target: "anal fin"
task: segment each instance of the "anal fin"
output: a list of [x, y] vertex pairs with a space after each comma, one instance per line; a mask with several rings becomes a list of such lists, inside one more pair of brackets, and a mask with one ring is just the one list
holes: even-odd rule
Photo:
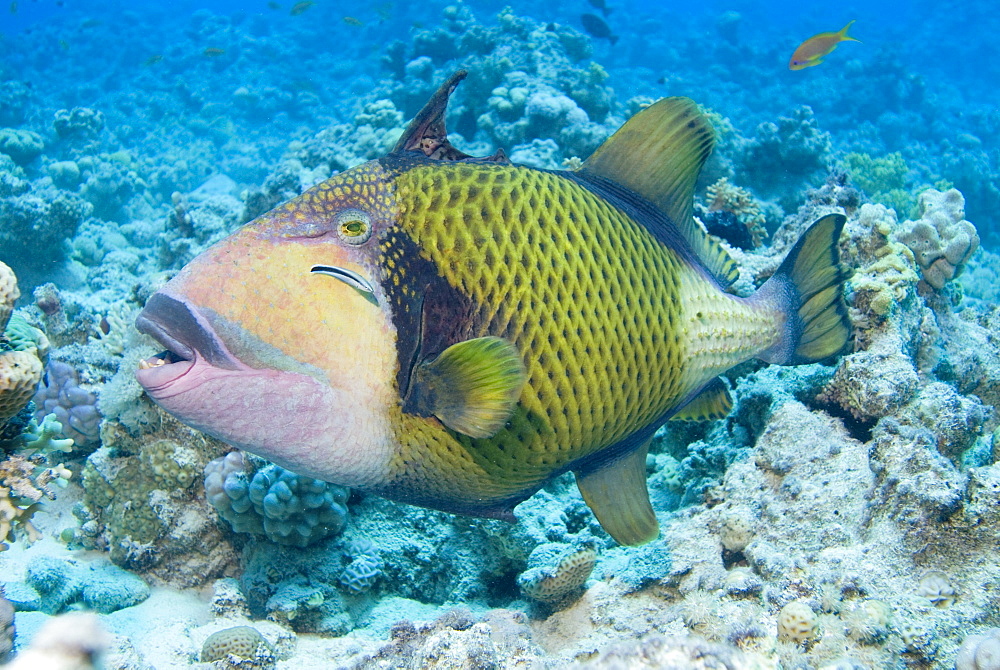
[[585, 501], [603, 527], [620, 545], [634, 546], [644, 544], [656, 539], [659, 533], [658, 521], [650, 503], [646, 481], [646, 458], [649, 445], [648, 441], [640, 447], [621, 459], [586, 474], [575, 473], [578, 487]]
[[711, 381], [690, 401], [671, 417], [670, 421], [709, 421], [725, 418], [729, 413], [733, 404], [732, 398], [728, 389], [720, 378], [716, 378]]

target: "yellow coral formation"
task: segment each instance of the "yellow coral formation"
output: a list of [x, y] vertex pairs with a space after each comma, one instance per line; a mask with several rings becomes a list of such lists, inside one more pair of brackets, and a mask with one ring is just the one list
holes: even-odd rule
[[0, 424], [14, 416], [31, 400], [41, 380], [43, 367], [35, 349], [29, 349], [22, 351], [11, 351], [0, 353]]
[[708, 212], [719, 211], [728, 211], [735, 215], [740, 222], [747, 228], [751, 236], [754, 247], [760, 247], [767, 235], [764, 225], [765, 218], [757, 202], [749, 190], [731, 184], [724, 176], [707, 188], [706, 195]]
[[2, 262], [0, 262], [0, 334], [5, 329], [8, 321], [13, 311], [14, 305], [20, 294], [15, 276], [11, 268]]

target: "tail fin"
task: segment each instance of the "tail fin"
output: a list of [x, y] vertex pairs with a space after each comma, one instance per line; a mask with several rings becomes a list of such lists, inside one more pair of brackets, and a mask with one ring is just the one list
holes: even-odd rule
[[758, 292], [759, 299], [776, 304], [788, 314], [784, 338], [760, 357], [766, 361], [785, 365], [815, 362], [838, 353], [845, 347], [851, 334], [851, 327], [843, 294], [843, 283], [849, 275], [840, 265], [838, 241], [847, 218], [839, 213], [822, 217], [812, 224], [797, 242], [774, 274]]

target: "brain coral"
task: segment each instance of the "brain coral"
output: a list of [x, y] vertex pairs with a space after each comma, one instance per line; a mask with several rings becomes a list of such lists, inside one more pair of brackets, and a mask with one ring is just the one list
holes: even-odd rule
[[225, 659], [230, 654], [243, 659], [253, 659], [262, 646], [270, 654], [273, 650], [261, 633], [251, 626], [238, 626], [218, 631], [209, 636], [203, 644], [200, 660], [203, 663], [209, 663]]
[[580, 591], [593, 569], [597, 555], [593, 548], [587, 547], [574, 547], [559, 543], [546, 543], [534, 548], [528, 560], [528, 570], [520, 574], [517, 580], [522, 592], [530, 598], [549, 605], [557, 606], [567, 601]]
[[205, 467], [205, 490], [210, 502], [237, 532], [264, 534], [276, 543], [303, 547], [340, 532], [346, 523], [349, 489], [308, 477], [299, 475], [273, 464], [264, 465], [255, 470], [254, 464], [240, 452], [231, 452], [225, 456], [214, 460]]
[[934, 189], [929, 189], [920, 195], [919, 204], [921, 217], [918, 221], [905, 221], [895, 236], [897, 240], [907, 245], [913, 252], [925, 281], [936, 289], [941, 290], [946, 283], [957, 275], [979, 245], [979, 237], [975, 226], [964, 218], [965, 199], [957, 189], [940, 192]]

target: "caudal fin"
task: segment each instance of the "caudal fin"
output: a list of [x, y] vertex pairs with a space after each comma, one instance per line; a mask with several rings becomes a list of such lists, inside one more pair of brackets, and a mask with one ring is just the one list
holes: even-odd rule
[[840, 265], [838, 241], [847, 218], [840, 214], [830, 214], [814, 222], [798, 241], [774, 274], [758, 292], [759, 299], [778, 303], [788, 315], [782, 340], [760, 357], [766, 361], [781, 364], [800, 364], [818, 361], [838, 353], [844, 349], [851, 335], [851, 327], [843, 294], [843, 283], [849, 275]]

